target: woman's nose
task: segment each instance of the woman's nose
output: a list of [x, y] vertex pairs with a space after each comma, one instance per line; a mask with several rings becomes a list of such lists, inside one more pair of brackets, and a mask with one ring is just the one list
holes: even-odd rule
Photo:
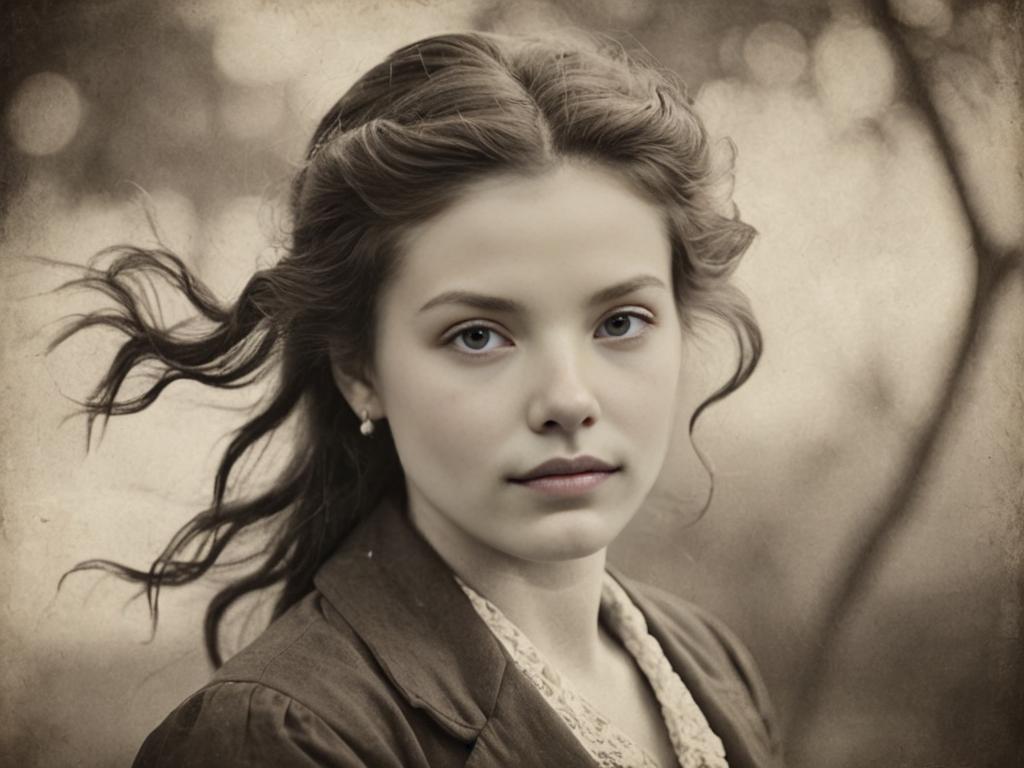
[[600, 405], [593, 387], [577, 355], [566, 351], [552, 353], [545, 361], [535, 361], [532, 394], [528, 408], [528, 419], [531, 429], [539, 433], [557, 429], [572, 433], [583, 427], [592, 426], [600, 416]]

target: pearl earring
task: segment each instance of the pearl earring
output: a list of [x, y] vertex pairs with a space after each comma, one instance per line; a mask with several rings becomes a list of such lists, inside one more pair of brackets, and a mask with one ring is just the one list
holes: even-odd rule
[[360, 426], [361, 435], [368, 436], [374, 432], [374, 424], [370, 419], [367, 411], [363, 410], [361, 413], [362, 419]]

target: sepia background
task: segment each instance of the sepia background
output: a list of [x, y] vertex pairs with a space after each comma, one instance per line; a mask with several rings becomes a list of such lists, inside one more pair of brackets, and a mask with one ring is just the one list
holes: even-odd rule
[[[102, 247], [121, 242], [154, 243], [151, 225], [224, 300], [230, 300], [256, 266], [274, 263], [287, 229], [284, 192], [318, 118], [360, 73], [396, 47], [429, 34], [455, 30], [602, 32], [681, 75], [711, 131], [738, 145], [734, 199], [760, 235], [738, 273], [767, 337], [763, 363], [747, 386], [701, 418], [695, 440], [715, 465], [715, 503], [697, 520], [709, 484], [681, 425], [658, 489], [612, 553], [620, 568], [713, 609], [738, 632], [759, 661], [782, 722], [792, 766], [1010, 766], [1024, 763], [1022, 514], [1024, 510], [1024, 286], [1021, 275], [1022, 215], [1021, 3], [948, 0], [377, 0], [262, 2], [254, 0], [10, 2], [2, 12], [0, 316], [0, 754], [17, 766], [126, 766], [149, 729], [210, 674], [201, 645], [202, 608], [225, 575], [161, 596], [159, 629], [153, 636], [145, 603], [125, 582], [91, 573], [59, 578], [79, 561], [102, 556], [144, 568], [178, 527], [208, 502], [215, 461], [259, 392], [213, 393], [177, 384], [144, 414], [113, 420], [89, 448], [73, 400], [86, 396], [118, 345], [112, 334], [86, 335], [45, 354], [62, 317], [101, 306], [95, 296], [51, 291], [75, 272], [35, 257], [81, 264]], [[717, 383], [730, 354], [726, 340], [710, 329], [688, 346], [690, 408]], [[259, 630], [259, 605], [253, 620], [237, 615], [227, 638], [234, 649]]]

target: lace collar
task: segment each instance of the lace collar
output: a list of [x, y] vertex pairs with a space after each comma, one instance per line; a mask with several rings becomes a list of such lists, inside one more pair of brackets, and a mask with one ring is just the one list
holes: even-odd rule
[[[606, 572], [602, 590], [600, 612], [601, 618], [634, 659], [655, 692], [679, 765], [683, 768], [728, 768], [722, 743], [713, 731], [685, 685], [668, 661], [659, 643], [650, 633], [644, 616], [613, 577]], [[570, 686], [544, 658], [524, 634], [492, 603], [455, 576], [456, 581], [467, 596], [477, 613], [508, 652], [516, 666], [524, 673], [601, 768], [665, 768]]]

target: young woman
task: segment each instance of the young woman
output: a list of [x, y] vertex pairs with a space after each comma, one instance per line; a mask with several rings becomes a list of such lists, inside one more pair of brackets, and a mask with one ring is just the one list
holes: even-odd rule
[[[642, 505], [664, 464], [676, 411], [683, 339], [696, 317], [710, 314], [730, 324], [740, 345], [736, 373], [690, 417], [743, 384], [757, 363], [761, 337], [742, 297], [726, 282], [754, 234], [720, 193], [723, 171], [689, 102], [661, 73], [602, 45], [468, 33], [432, 37], [399, 49], [363, 76], [323, 118], [293, 187], [291, 248], [278, 264], [253, 275], [235, 304], [223, 308], [174, 256], [166, 251], [118, 247], [80, 281], [106, 292], [118, 306], [73, 322], [55, 343], [96, 323], [129, 335], [88, 405], [91, 417], [139, 412], [179, 378], [234, 388], [276, 371], [274, 395], [235, 436], [218, 467], [212, 505], [185, 525], [147, 572], [105, 562], [90, 562], [142, 583], [155, 600], [161, 587], [195, 581], [214, 566], [241, 532], [271, 526], [258, 566], [219, 593], [208, 608], [206, 638], [215, 678], [168, 716], [140, 748], [136, 766], [766, 766], [778, 762], [777, 738], [763, 686], [747, 652], [726, 628], [692, 604], [629, 579], [606, 565], [606, 549]], [[255, 642], [222, 665], [217, 632], [227, 608], [250, 592], [279, 587], [274, 621]], [[296, 427], [292, 459], [266, 491], [246, 495], [232, 484], [240, 459], [287, 424]], [[186, 296], [198, 312], [195, 325], [161, 326], [138, 280], [164, 277]], [[156, 365], [157, 380], [137, 398], [118, 397], [126, 375]]]

